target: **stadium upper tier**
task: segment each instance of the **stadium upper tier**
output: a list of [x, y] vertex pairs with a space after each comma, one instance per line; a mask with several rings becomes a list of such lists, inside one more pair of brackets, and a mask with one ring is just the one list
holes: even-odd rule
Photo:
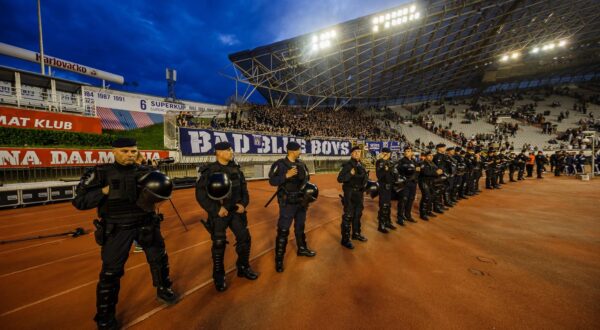
[[476, 95], [485, 91], [495, 91], [506, 83], [518, 82], [534, 77], [541, 78], [543, 84], [578, 82], [584, 80], [587, 73], [600, 71], [598, 57], [600, 25], [597, 15], [600, 10], [600, 2], [596, 0], [492, 0], [466, 1], [425, 0], [412, 2], [271, 44], [230, 54], [229, 58], [236, 72], [234, 79], [254, 86], [274, 106], [290, 104], [313, 106], [374, 105], [378, 106], [410, 103], [447, 97]]

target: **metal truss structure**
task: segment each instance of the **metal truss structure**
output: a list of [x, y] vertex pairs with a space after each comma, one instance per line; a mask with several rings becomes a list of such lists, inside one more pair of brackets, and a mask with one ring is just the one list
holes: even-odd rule
[[[375, 13], [301, 36], [229, 55], [235, 74], [228, 75], [237, 82], [247, 84], [244, 100], [257, 90], [274, 107], [290, 104], [306, 106], [309, 110], [319, 106], [339, 108], [347, 104], [360, 106], [401, 104], [422, 99], [444, 97], [449, 91], [467, 89], [482, 90], [486, 85], [529, 75], [551, 74], [555, 71], [600, 69], [600, 0], [423, 0], [389, 9], [393, 11], [413, 4], [420, 12], [420, 18], [399, 26], [387, 27], [376, 32], [373, 25], [383, 13]], [[329, 48], [315, 51], [310, 47], [312, 38], [334, 28], [337, 36]], [[560, 40], [568, 40], [568, 45], [561, 50], [531, 54], [530, 49]], [[503, 54], [511, 54], [518, 52], [518, 60], [502, 60]]]

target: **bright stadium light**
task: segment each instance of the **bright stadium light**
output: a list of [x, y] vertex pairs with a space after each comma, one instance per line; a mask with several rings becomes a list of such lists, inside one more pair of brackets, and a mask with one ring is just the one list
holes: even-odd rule
[[540, 50], [539, 47], [534, 47], [531, 51], [532, 54], [537, 54], [539, 51]]
[[413, 5], [407, 6], [385, 13], [377, 14], [379, 15], [372, 18], [372, 28], [374, 33], [378, 32], [382, 29], [389, 29], [403, 24], [409, 21], [413, 21], [418, 19], [421, 17], [421, 13], [418, 10], [416, 5], [412, 4]]
[[334, 30], [328, 30], [330, 31], [323, 32], [319, 34], [314, 34], [311, 39], [312, 41], [311, 46], [311, 50], [314, 52], [330, 47], [332, 44], [332, 39], [336, 38], [338, 33]]
[[518, 52], [514, 52], [511, 54], [511, 58], [513, 59], [517, 59], [520, 55], [520, 53]]
[[561, 40], [560, 42], [559, 40], [558, 46], [561, 47], [565, 47], [567, 43], [567, 41], [565, 40]]
[[555, 48], [555, 44], [554, 43], [550, 43], [548, 46], [548, 49], [551, 50]]
[[508, 61], [509, 57], [508, 55], [503, 55], [500, 60], [500, 61], [504, 62]]

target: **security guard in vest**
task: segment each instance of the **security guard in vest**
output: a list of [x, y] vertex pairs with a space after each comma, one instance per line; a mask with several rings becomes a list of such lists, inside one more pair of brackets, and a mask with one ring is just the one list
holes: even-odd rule
[[390, 159], [391, 157], [391, 150], [388, 148], [382, 148], [381, 154], [381, 158], [376, 161], [376, 173], [379, 184], [379, 200], [378, 223], [378, 231], [384, 233], [389, 233], [388, 229], [396, 230], [396, 227], [391, 222], [391, 204], [393, 184], [395, 180], [393, 171], [395, 166]]
[[290, 228], [293, 221], [297, 247], [297, 256], [313, 257], [316, 256], [316, 252], [308, 248], [304, 231], [308, 205], [307, 196], [303, 190], [309, 184], [310, 176], [309, 171], [306, 165], [299, 158], [301, 151], [301, 147], [297, 142], [291, 141], [286, 145], [287, 153], [286, 157], [278, 160], [272, 165], [269, 174], [269, 183], [273, 186], [278, 187], [277, 193], [280, 215], [278, 219], [275, 254], [275, 267], [277, 272], [284, 272], [284, 264], [283, 264]]
[[156, 204], [169, 199], [173, 188], [171, 180], [167, 176], [151, 167], [142, 166], [135, 163], [138, 152], [136, 140], [127, 138], [118, 138], [112, 143], [115, 162], [111, 164], [99, 165], [83, 174], [76, 191], [76, 196], [72, 203], [79, 210], [97, 209], [100, 220], [94, 220], [96, 241], [101, 247], [102, 266], [96, 291], [97, 299], [97, 312], [94, 319], [99, 329], [117, 329], [119, 325], [115, 317], [116, 306], [120, 287], [120, 279], [124, 274], [124, 266], [128, 258], [132, 243], [135, 239], [143, 248], [150, 267], [153, 283], [157, 290], [157, 298], [164, 303], [173, 304], [180, 298], [172, 289], [172, 283], [169, 277], [168, 259], [163, 238], [160, 231], [160, 223], [162, 216], [155, 213]]
[[[361, 157], [361, 148], [355, 145], [351, 150], [351, 159], [344, 163], [337, 177], [337, 182], [342, 183], [344, 214], [343, 212], [341, 227], [341, 245], [349, 249], [354, 249], [351, 238], [365, 243], [367, 240], [361, 233], [361, 219], [363, 208], [363, 196], [368, 179], [368, 172], [360, 161]], [[352, 228], [352, 237], [351, 233]]]
[[228, 288], [225, 279], [224, 258], [227, 241], [226, 236], [226, 228], [230, 228], [236, 239], [236, 252], [238, 256], [236, 264], [238, 276], [253, 280], [258, 279], [258, 274], [253, 271], [249, 263], [251, 244], [251, 238], [248, 228], [246, 209], [249, 203], [249, 197], [246, 180], [238, 163], [233, 160], [233, 151], [229, 142], [220, 142], [214, 145], [217, 161], [203, 166], [199, 169], [199, 176], [196, 186], [196, 198], [198, 202], [208, 213], [208, 221], [204, 224], [211, 235], [212, 243], [213, 274], [214, 284], [217, 291], [222, 292]]
[[403, 156], [397, 163], [398, 172], [406, 178], [406, 187], [400, 192], [398, 200], [397, 223], [403, 225], [405, 221], [416, 222], [416, 221], [411, 214], [416, 195], [417, 183], [421, 168], [419, 164], [415, 161], [412, 147], [406, 146], [403, 152]]

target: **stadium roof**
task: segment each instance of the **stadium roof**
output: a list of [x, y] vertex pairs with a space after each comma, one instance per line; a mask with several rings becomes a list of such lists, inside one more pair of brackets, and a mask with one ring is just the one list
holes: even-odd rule
[[321, 105], [338, 107], [347, 104], [398, 104], [445, 96], [451, 91], [466, 90], [471, 94], [495, 83], [559, 72], [582, 73], [600, 69], [600, 1], [596, 0], [446, 0], [427, 0], [405, 3], [400, 6], [342, 23], [317, 31], [250, 50], [241, 51], [228, 56], [236, 71], [235, 79], [253, 86], [274, 106], [285, 104], [305, 105], [310, 108]]

